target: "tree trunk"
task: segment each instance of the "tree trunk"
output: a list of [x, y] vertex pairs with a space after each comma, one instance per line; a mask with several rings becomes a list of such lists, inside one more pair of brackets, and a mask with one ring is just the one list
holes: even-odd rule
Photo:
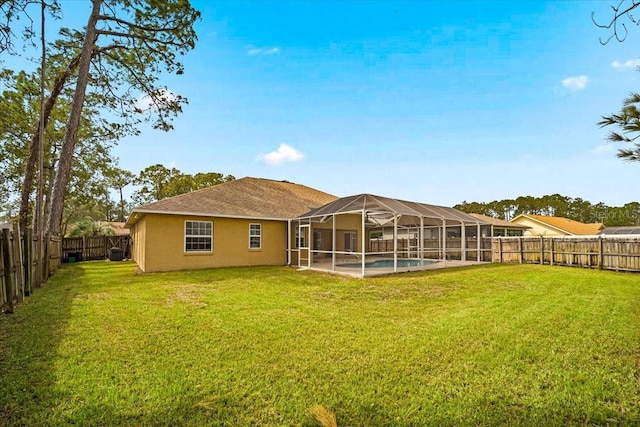
[[124, 208], [123, 188], [122, 186], [119, 187], [120, 203], [120, 221], [126, 221], [125, 217]]
[[78, 128], [80, 124], [81, 114], [84, 102], [93, 49], [97, 34], [96, 28], [101, 6], [103, 0], [92, 0], [93, 8], [87, 24], [83, 47], [80, 57], [77, 82], [70, 113], [60, 154], [56, 176], [53, 189], [51, 209], [48, 221], [48, 232], [54, 235], [59, 235], [62, 221], [64, 201], [70, 176], [74, 150], [77, 140]]
[[48, 218], [50, 214], [51, 203], [52, 195], [53, 183], [55, 176], [55, 165], [49, 165], [44, 168], [47, 169], [48, 177], [44, 207], [44, 213], [43, 217]]
[[[19, 221], [21, 229], [25, 229], [28, 227], [29, 207], [30, 196], [32, 195], [34, 177], [38, 160], [38, 149], [40, 141], [39, 128], [40, 130], [40, 118], [35, 126], [29, 147], [29, 154], [25, 168], [25, 173], [23, 183], [21, 190], [21, 199], [19, 215]], [[44, 103], [44, 113], [42, 116], [44, 119], [44, 126], [46, 129], [50, 116], [51, 112], [67, 80], [77, 68], [80, 56], [74, 58], [65, 71], [57, 77], [53, 87], [51, 93]]]

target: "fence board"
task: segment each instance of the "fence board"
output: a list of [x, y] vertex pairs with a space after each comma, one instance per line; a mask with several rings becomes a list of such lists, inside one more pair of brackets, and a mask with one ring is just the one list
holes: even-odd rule
[[122, 236], [94, 236], [63, 238], [61, 244], [60, 254], [62, 262], [75, 262], [93, 260], [103, 260], [108, 258], [111, 248], [117, 247], [123, 251], [125, 258], [130, 258], [130, 246], [131, 238], [127, 235]]
[[0, 229], [0, 310], [2, 312], [8, 301], [8, 295], [7, 291], [8, 285], [6, 280], [5, 271], [6, 271], [4, 255], [5, 250], [4, 239], [4, 233]]
[[622, 271], [635, 271], [640, 272], [640, 237], [586, 236], [576, 236], [574, 237], [504, 237], [494, 238], [492, 258], [493, 262], [516, 262], [540, 264], [561, 265]]
[[12, 270], [14, 269], [13, 256], [13, 251], [11, 245], [11, 231], [7, 229], [2, 230], [3, 261], [4, 266], [3, 270], [5, 288], [6, 292], [6, 300], [4, 306], [5, 313], [13, 313], [15, 300], [16, 288], [15, 278]]
[[62, 260], [62, 239], [56, 236], [48, 236], [48, 251], [49, 255], [48, 257], [49, 263], [48, 270], [48, 274], [51, 275], [60, 267]]
[[[423, 258], [430, 259], [442, 259], [442, 253], [445, 249], [447, 260], [462, 260], [462, 238], [448, 238], [446, 241], [446, 249], [442, 248], [442, 243], [438, 238], [433, 239], [424, 239], [423, 244]], [[398, 239], [397, 244], [397, 250], [400, 257], [419, 258], [418, 243], [418, 239]], [[391, 239], [372, 239], [369, 243], [369, 252], [378, 253], [392, 253], [394, 250], [394, 241]], [[486, 262], [491, 262], [492, 256], [492, 238], [481, 238], [480, 243], [480, 260]], [[478, 259], [478, 239], [474, 237], [470, 237], [466, 239], [466, 259], [470, 261], [474, 261]]]
[[[12, 313], [16, 304], [22, 301], [25, 296], [29, 296], [34, 290], [38, 286], [50, 276], [56, 272], [60, 265], [61, 243], [61, 238], [47, 239], [47, 250], [50, 255], [49, 264], [39, 261], [40, 257], [37, 238], [31, 229], [20, 230], [18, 224], [7, 224], [0, 232], [0, 312]], [[49, 266], [45, 270], [43, 266]]]

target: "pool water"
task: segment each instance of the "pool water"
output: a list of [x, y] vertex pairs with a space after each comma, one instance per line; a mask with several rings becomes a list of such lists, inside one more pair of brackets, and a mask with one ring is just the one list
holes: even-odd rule
[[[397, 259], [397, 267], [399, 268], [408, 267], [412, 267], [425, 266], [439, 262], [435, 260], [404, 259]], [[385, 259], [368, 262], [365, 262], [365, 268], [393, 268], [394, 264], [393, 259]], [[361, 263], [348, 263], [344, 264], [338, 264], [337, 267], [359, 268], [363, 267]]]

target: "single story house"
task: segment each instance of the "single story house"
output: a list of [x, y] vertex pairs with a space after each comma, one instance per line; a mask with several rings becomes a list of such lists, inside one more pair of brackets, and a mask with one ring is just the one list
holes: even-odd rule
[[596, 235], [604, 228], [604, 224], [600, 223], [584, 223], [561, 217], [554, 217], [530, 214], [520, 214], [511, 221], [512, 223], [530, 227], [524, 234], [526, 236], [564, 236], [587, 235]]
[[523, 236], [525, 232], [531, 228], [530, 226], [522, 224], [515, 223], [492, 217], [480, 214], [470, 213], [473, 217], [491, 224], [491, 236], [495, 237], [506, 236]]
[[301, 185], [288, 182], [247, 177], [158, 201], [134, 209], [125, 223], [132, 236], [132, 257], [142, 272], [152, 272], [230, 266], [273, 265], [285, 265], [288, 261], [288, 237], [290, 220], [310, 210], [324, 205], [336, 199], [333, 195]]
[[[142, 272], [150, 272], [230, 266], [275, 265], [289, 265], [360, 276], [428, 268], [436, 268], [490, 261], [492, 227], [490, 223], [451, 208], [364, 194], [340, 198], [299, 184], [256, 178], [244, 178], [162, 200], [133, 209], [125, 225], [132, 231], [132, 256]], [[392, 236], [386, 241], [380, 236]]]
[[100, 221], [96, 224], [101, 227], [103, 226], [111, 230], [114, 236], [126, 236], [130, 235], [130, 230], [126, 226], [126, 222], [108, 221]]

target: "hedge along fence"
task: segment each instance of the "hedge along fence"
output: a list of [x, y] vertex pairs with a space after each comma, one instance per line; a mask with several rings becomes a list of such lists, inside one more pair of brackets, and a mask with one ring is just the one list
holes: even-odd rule
[[42, 263], [37, 255], [40, 247], [37, 236], [29, 228], [21, 232], [17, 224], [7, 224], [0, 229], [0, 312], [12, 313], [15, 305], [31, 294], [34, 288], [39, 287], [59, 268], [61, 260], [61, 239], [57, 237], [44, 236], [43, 241], [47, 243], [42, 246], [43, 252]]
[[553, 237], [533, 236], [531, 237], [499, 237], [493, 239], [493, 262], [512, 262], [570, 266], [622, 271], [640, 272], [640, 236], [557, 236]]

